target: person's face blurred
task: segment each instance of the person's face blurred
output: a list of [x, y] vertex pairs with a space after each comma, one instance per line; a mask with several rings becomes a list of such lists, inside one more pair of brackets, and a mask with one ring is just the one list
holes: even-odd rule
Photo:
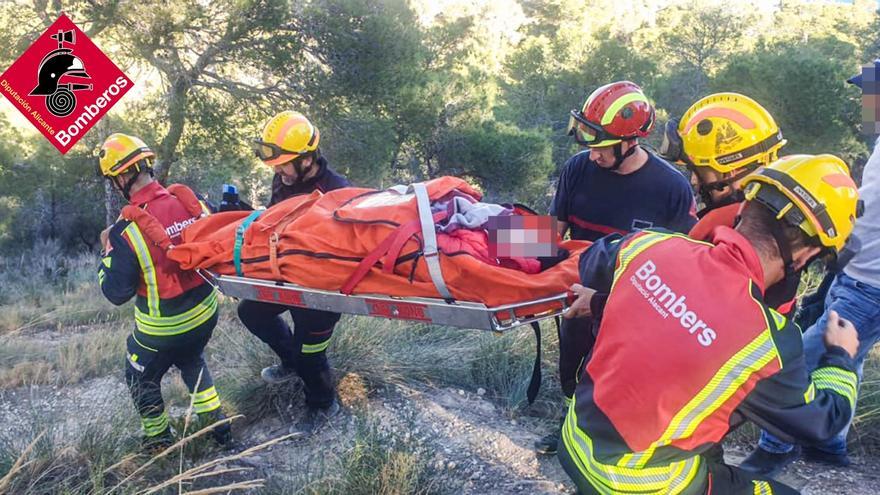
[[862, 67], [862, 133], [874, 136], [880, 134], [880, 81], [878, 81], [878, 73], [876, 64], [872, 63]]

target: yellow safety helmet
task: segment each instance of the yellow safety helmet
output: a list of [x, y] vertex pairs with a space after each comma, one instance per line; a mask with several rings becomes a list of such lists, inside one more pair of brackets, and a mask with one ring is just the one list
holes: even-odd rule
[[721, 173], [727, 173], [751, 165], [767, 165], [777, 158], [778, 150], [787, 143], [776, 122], [766, 109], [749, 97], [735, 93], [717, 93], [705, 97], [694, 103], [684, 114], [678, 126], [677, 132], [681, 140], [681, 156], [688, 164], [699, 167], [709, 167]]
[[137, 137], [115, 132], [109, 136], [103, 144], [99, 153], [99, 167], [101, 175], [114, 178], [142, 160], [151, 160], [155, 158], [155, 154], [142, 140]]
[[293, 111], [284, 111], [272, 117], [264, 127], [261, 137], [253, 140], [252, 145], [257, 157], [270, 167], [287, 162], [316, 151], [320, 140], [320, 134], [317, 128], [301, 113]]
[[818, 238], [821, 245], [839, 253], [853, 230], [854, 223], [861, 210], [857, 186], [850, 176], [848, 166], [838, 157], [828, 154], [816, 155], [795, 155], [784, 157], [742, 179], [747, 201], [758, 200], [776, 213], [778, 219], [784, 219], [790, 224], [801, 228], [808, 236]]

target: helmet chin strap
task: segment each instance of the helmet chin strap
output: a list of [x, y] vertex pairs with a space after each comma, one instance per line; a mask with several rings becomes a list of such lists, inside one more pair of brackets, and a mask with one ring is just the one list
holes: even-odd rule
[[131, 201], [131, 188], [140, 176], [141, 172], [145, 171], [149, 173], [151, 178], [153, 175], [153, 169], [148, 165], [141, 166], [140, 164], [135, 164], [136, 172], [128, 182], [122, 182], [123, 176], [117, 176], [112, 178], [116, 186], [127, 201]]
[[[318, 167], [319, 152], [316, 150], [308, 154], [303, 155], [292, 162], [295, 174], [295, 183], [304, 183], [307, 175], [316, 167]], [[304, 167], [302, 163], [307, 156], [313, 157], [308, 168]]]
[[791, 248], [783, 233], [783, 225], [778, 221], [773, 224], [771, 232], [776, 243], [784, 268], [784, 276], [780, 281], [765, 290], [765, 300], [770, 306], [774, 307], [789, 301], [795, 297], [800, 280], [800, 270], [795, 270], [792, 258]]
[[705, 206], [705, 208], [698, 212], [698, 217], [701, 218], [707, 213], [715, 209], [734, 204], [738, 204], [745, 200], [745, 196], [743, 191], [736, 189], [730, 194], [719, 200], [713, 200], [710, 190], [705, 189], [701, 186], [699, 189], [699, 194]]
[[[739, 172], [731, 176], [718, 181], [702, 184], [699, 187], [699, 193], [702, 200], [706, 207], [703, 211], [707, 212], [717, 208], [744, 201], [745, 197], [743, 191], [735, 188], [733, 184], [751, 173], [756, 169], [758, 164], [756, 163], [742, 168]], [[720, 191], [728, 187], [732, 189], [731, 194], [717, 201], [713, 200], [711, 193], [713, 191]]]
[[612, 171], [617, 171], [623, 163], [628, 157], [633, 155], [636, 151], [637, 146], [635, 145], [631, 146], [626, 152], [622, 152], [622, 147], [623, 141], [621, 141], [614, 145], [613, 144], [613, 148], [615, 159], [613, 165], [608, 169]]
[[795, 269], [790, 246], [785, 237], [783, 231], [783, 225], [779, 222], [775, 222], [771, 232], [777, 245], [785, 270], [783, 279], [772, 286], [765, 289], [764, 301], [772, 307], [777, 307], [794, 299], [797, 294], [797, 290], [800, 283], [800, 276], [803, 270], [816, 260], [824, 255], [827, 255], [827, 251], [823, 250], [803, 264], [800, 269]]

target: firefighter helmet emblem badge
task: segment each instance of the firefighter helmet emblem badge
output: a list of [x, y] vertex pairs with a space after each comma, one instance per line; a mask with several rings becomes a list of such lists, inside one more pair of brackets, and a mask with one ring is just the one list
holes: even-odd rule
[[69, 78], [78, 78], [73, 80], [90, 79], [82, 60], [73, 53], [73, 49], [65, 47], [65, 43], [73, 46], [76, 42], [76, 35], [74, 30], [60, 31], [50, 36], [58, 42], [58, 48], [47, 54], [42, 60], [39, 67], [37, 77], [38, 84], [29, 94], [29, 96], [46, 96], [46, 106], [51, 113], [59, 118], [69, 115], [76, 107], [76, 98], [73, 91], [93, 90], [92, 84], [87, 84], [71, 82]]

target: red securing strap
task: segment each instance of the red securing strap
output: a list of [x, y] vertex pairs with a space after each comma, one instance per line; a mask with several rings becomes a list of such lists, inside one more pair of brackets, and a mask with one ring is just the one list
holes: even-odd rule
[[396, 237], [395, 233], [405, 226], [401, 226], [390, 235], [366, 257], [361, 262], [356, 269], [343, 285], [340, 292], [346, 295], [350, 295], [356, 285], [360, 282], [373, 266], [391, 247]]
[[[396, 262], [403, 247], [410, 238], [421, 230], [421, 224], [419, 220], [414, 220], [401, 225], [396, 229], [366, 257], [360, 263], [354, 272], [347, 280], [340, 290], [342, 294], [350, 295], [358, 284], [375, 264], [384, 256], [382, 264], [384, 273], [392, 273]], [[433, 220], [435, 224], [448, 216], [448, 212], [442, 211], [433, 215]]]
[[[399, 257], [403, 247], [412, 235], [421, 231], [421, 225], [419, 219], [405, 224], [397, 229], [394, 241], [383, 260], [383, 271], [386, 273], [392, 273], [395, 267], [396, 261]], [[448, 212], [445, 210], [433, 214], [433, 221], [435, 225], [441, 221], [448, 217]], [[407, 227], [405, 230], [403, 227]]]

